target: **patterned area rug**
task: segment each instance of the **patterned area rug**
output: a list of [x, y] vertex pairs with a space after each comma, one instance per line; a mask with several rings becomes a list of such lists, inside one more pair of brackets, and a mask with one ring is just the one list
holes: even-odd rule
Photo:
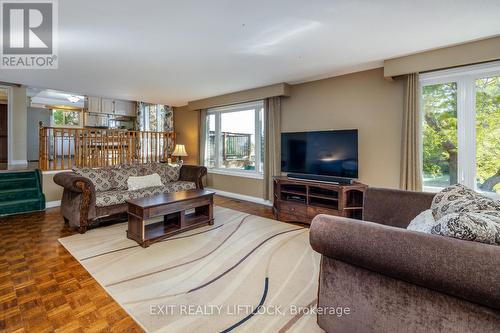
[[90, 273], [123, 308], [148, 332], [322, 332], [317, 325], [314, 310], [316, 304], [320, 256], [310, 248], [308, 229], [220, 207], [215, 207], [215, 225], [196, 229], [177, 235], [144, 249], [125, 237], [126, 223], [94, 229], [82, 235], [78, 234], [58, 240]]

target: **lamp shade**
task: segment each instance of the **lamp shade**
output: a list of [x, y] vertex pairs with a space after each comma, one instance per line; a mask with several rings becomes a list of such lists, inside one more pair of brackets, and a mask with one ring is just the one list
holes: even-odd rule
[[186, 151], [185, 146], [182, 144], [176, 144], [175, 148], [172, 154], [172, 156], [188, 156], [188, 155]]

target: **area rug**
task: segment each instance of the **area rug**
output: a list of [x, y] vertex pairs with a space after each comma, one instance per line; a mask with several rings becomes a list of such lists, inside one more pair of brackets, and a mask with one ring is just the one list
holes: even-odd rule
[[78, 260], [109, 294], [148, 332], [322, 332], [316, 323], [315, 308], [316, 304], [320, 256], [309, 246], [309, 229], [220, 207], [214, 207], [215, 224], [186, 232], [156, 243], [145, 249], [125, 237], [126, 223], [91, 230], [82, 235], [78, 234], [59, 239], [60, 243]]

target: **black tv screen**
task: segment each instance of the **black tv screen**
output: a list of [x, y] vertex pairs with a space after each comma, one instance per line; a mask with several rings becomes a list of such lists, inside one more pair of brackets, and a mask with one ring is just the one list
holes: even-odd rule
[[357, 130], [333, 130], [331, 131], [295, 132], [281, 134], [281, 168], [283, 172], [352, 178], [358, 178], [358, 135]]

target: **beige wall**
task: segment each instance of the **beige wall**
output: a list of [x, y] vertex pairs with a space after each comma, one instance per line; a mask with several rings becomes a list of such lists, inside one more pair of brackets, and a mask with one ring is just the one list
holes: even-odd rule
[[359, 129], [359, 180], [371, 186], [399, 187], [399, 179], [403, 101], [403, 81], [388, 81], [384, 79], [383, 68], [371, 70], [291, 86], [291, 96], [282, 101], [282, 132], [340, 129]]
[[12, 159], [13, 163], [21, 163], [27, 161], [27, 102], [26, 87], [13, 87], [12, 106]]
[[402, 57], [386, 60], [384, 62], [384, 76], [388, 77], [392, 77], [410, 73], [421, 72], [472, 64], [477, 63], [492, 61], [500, 59], [500, 36], [490, 38], [454, 46], [432, 50]]
[[199, 111], [188, 111], [186, 107], [176, 107], [174, 110], [174, 126], [176, 134], [176, 143], [185, 145], [188, 156], [183, 159], [186, 164], [193, 164], [195, 165], [199, 164], [199, 139], [198, 135], [199, 127]]
[[206, 186], [210, 188], [218, 189], [218, 190], [240, 194], [260, 198], [264, 198], [264, 181], [260, 179], [247, 178], [243, 177], [216, 174], [208, 173], [206, 181]]
[[42, 184], [43, 192], [45, 195], [46, 202], [54, 201], [58, 201], [62, 199], [63, 188], [60, 186], [54, 183], [53, 178], [54, 174], [56, 173], [49, 173], [43, 172], [42, 175]]
[[[282, 107], [282, 132], [339, 129], [351, 129], [355, 128], [359, 130], [359, 157], [360, 167], [359, 180], [370, 185], [397, 188], [399, 183], [403, 97], [403, 80], [389, 81], [384, 79], [383, 68], [372, 70], [290, 86], [290, 97], [283, 98]], [[264, 192], [262, 180], [214, 174], [210, 174], [207, 179], [207, 186], [224, 191], [253, 196], [262, 198]], [[179, 136], [179, 144], [185, 137], [188, 151], [198, 151], [198, 113], [184, 108], [177, 108], [174, 114], [176, 131]]]

